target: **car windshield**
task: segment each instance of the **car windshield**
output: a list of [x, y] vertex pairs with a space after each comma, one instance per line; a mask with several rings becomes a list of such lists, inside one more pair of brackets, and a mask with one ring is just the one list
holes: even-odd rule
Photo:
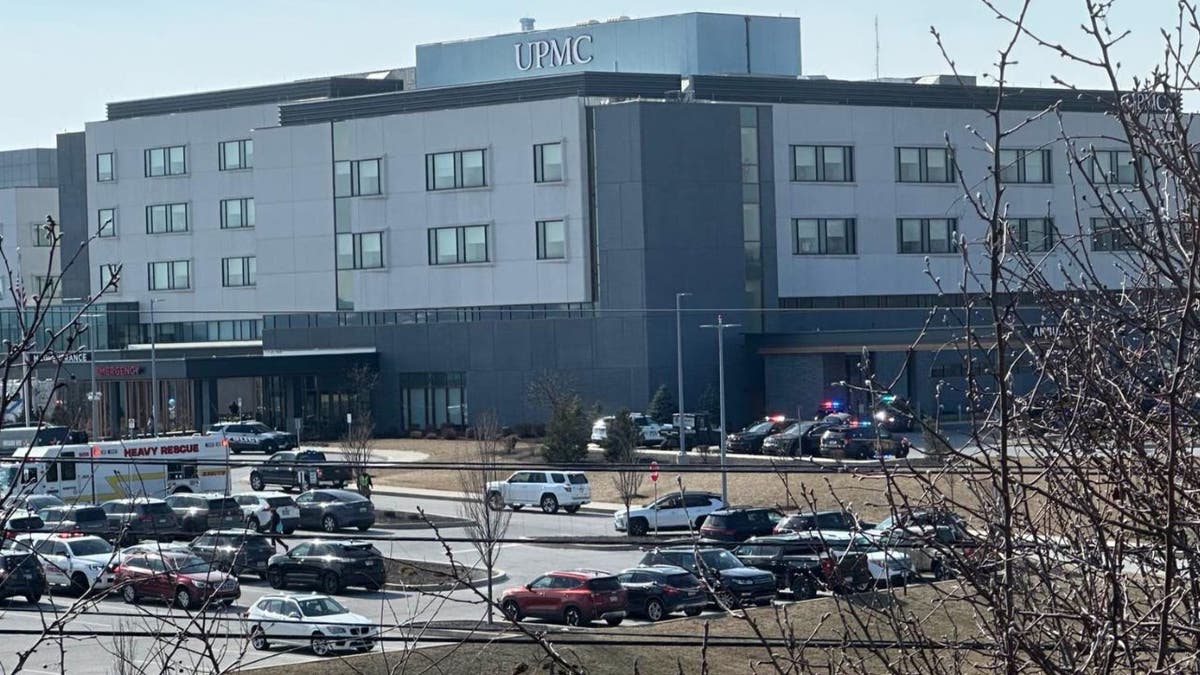
[[0, 491], [7, 491], [13, 484], [17, 475], [18, 469], [16, 465], [10, 464], [6, 464], [4, 465], [0, 465]]
[[744, 566], [735, 556], [728, 551], [724, 550], [707, 550], [700, 552], [701, 559], [707, 567], [717, 570], [723, 570], [736, 568], [740, 568]]
[[253, 424], [247, 425], [248, 430], [253, 433], [257, 433], [260, 434], [264, 433], [268, 433], [273, 430], [263, 424], [259, 423], [260, 424]]
[[155, 515], [165, 515], [174, 514], [170, 506], [164, 502], [150, 502], [142, 505], [142, 508], [146, 514]]
[[111, 554], [114, 550], [110, 544], [102, 539], [83, 539], [69, 543], [69, 546], [73, 555], [78, 556], [100, 555]]
[[776, 555], [779, 551], [779, 547], [772, 545], [749, 544], [738, 547], [735, 551], [736, 555], [754, 556], [761, 557], [771, 557]]
[[317, 451], [308, 451], [297, 454], [295, 458], [297, 462], [323, 462], [327, 461], [325, 454]]
[[840, 543], [834, 546], [840, 547], [845, 546], [845, 550], [849, 552], [864, 553], [876, 552], [880, 550], [878, 545], [869, 538], [861, 535], [857, 535], [849, 540], [848, 546]]
[[315, 599], [300, 600], [299, 605], [304, 616], [308, 617], [327, 616], [348, 613], [347, 609], [331, 598], [313, 598]]
[[780, 435], [795, 436], [799, 434], [801, 427], [800, 423], [795, 423], [790, 425], [780, 432], [779, 431]]
[[889, 516], [878, 523], [874, 529], [883, 531], [893, 529], [898, 525], [896, 516]]
[[266, 499], [267, 504], [273, 507], [291, 506], [295, 505], [292, 497], [270, 497]]
[[196, 556], [185, 556], [178, 555], [174, 556], [166, 556], [164, 559], [169, 567], [174, 570], [186, 574], [203, 574], [211, 572], [215, 569], [211, 564]]
[[767, 420], [752, 425], [744, 429], [743, 433], [757, 434], [769, 432], [774, 424], [774, 422]]

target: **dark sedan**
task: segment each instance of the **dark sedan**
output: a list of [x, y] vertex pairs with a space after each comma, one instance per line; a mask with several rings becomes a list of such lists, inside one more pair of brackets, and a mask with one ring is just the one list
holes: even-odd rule
[[888, 456], [896, 456], [899, 446], [898, 442], [887, 429], [881, 426], [845, 426], [828, 429], [821, 437], [820, 454], [825, 457], [836, 459], [852, 459], [865, 460]]
[[318, 489], [302, 493], [295, 499], [300, 511], [300, 529], [318, 529], [331, 533], [343, 528], [355, 527], [361, 531], [369, 530], [375, 523], [374, 507], [372, 502], [358, 493], [346, 490], [334, 489]]
[[698, 578], [686, 569], [671, 565], [653, 565], [628, 569], [618, 574], [618, 580], [627, 592], [627, 607], [631, 614], [644, 617], [651, 621], [658, 621], [675, 612], [682, 612], [689, 616], [695, 616], [701, 613], [708, 602], [707, 595]]

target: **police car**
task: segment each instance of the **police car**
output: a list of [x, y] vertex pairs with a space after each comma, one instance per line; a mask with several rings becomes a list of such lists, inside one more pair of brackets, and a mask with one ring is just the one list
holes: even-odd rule
[[64, 588], [78, 594], [86, 593], [89, 589], [102, 590], [112, 587], [116, 581], [110, 566], [118, 561], [114, 548], [104, 539], [97, 536], [61, 533], [33, 533], [17, 536], [15, 547], [33, 549], [40, 558], [48, 585]]
[[239, 422], [224, 422], [212, 425], [209, 431], [215, 433], [223, 433], [229, 444], [230, 451], [235, 454], [247, 451], [260, 451], [269, 454], [298, 447], [298, 442], [295, 434], [275, 430], [260, 422], [254, 421], [243, 421]]

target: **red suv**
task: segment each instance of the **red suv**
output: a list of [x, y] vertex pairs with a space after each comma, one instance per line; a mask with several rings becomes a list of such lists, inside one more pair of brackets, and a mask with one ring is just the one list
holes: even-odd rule
[[501, 606], [507, 616], [514, 620], [530, 617], [561, 621], [571, 626], [585, 625], [594, 620], [602, 619], [612, 626], [620, 625], [627, 613], [627, 593], [615, 576], [607, 572], [592, 570], [573, 570], [546, 573], [524, 586], [504, 590], [501, 601]]
[[122, 559], [115, 569], [117, 576], [117, 586], [121, 587], [124, 600], [132, 604], [143, 598], [152, 597], [177, 604], [182, 609], [193, 609], [212, 604], [221, 603], [228, 606], [240, 597], [240, 587], [236, 578], [223, 572], [210, 563], [190, 553], [173, 552], [136, 552]]

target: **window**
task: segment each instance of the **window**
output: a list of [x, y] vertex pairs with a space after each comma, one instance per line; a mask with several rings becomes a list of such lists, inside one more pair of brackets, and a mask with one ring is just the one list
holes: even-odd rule
[[999, 171], [1001, 181], [1005, 183], [1051, 183], [1050, 158], [1050, 150], [1014, 150], [1000, 150], [999, 155]]
[[57, 295], [58, 288], [57, 284], [58, 278], [54, 276], [34, 275], [31, 291], [36, 295], [44, 299], [54, 299]]
[[369, 232], [353, 234], [338, 234], [336, 242], [337, 269], [341, 270], [362, 269], [375, 269], [384, 267], [382, 252], [382, 232]]
[[149, 290], [182, 290], [190, 288], [190, 261], [181, 260], [177, 261], [153, 262], [148, 264]]
[[1127, 222], [1122, 222], [1116, 219], [1104, 218], [1091, 218], [1092, 232], [1092, 247], [1094, 251], [1118, 251], [1135, 249], [1132, 239], [1128, 230], [1131, 225]]
[[793, 219], [794, 243], [794, 255], [840, 254], [852, 254], [856, 252], [855, 231], [855, 219]]
[[[484, 149], [430, 154], [426, 155], [427, 191], [477, 187], [486, 186], [485, 151]], [[560, 152], [560, 174], [561, 172], [561, 150]]]
[[240, 140], [219, 142], [219, 170], [223, 171], [245, 169], [253, 167], [253, 140]]
[[52, 233], [47, 227], [45, 223], [32, 223], [34, 247], [49, 247], [53, 245], [54, 238]]
[[897, 163], [897, 182], [934, 183], [950, 183], [954, 181], [954, 166], [952, 154], [948, 148], [928, 148], [898, 147], [896, 151]]
[[96, 178], [97, 182], [106, 182], [115, 180], [115, 175], [114, 154], [110, 152], [106, 153], [100, 153], [96, 155]]
[[1131, 151], [1107, 150], [1096, 150], [1089, 165], [1091, 170], [1091, 179], [1097, 183], [1134, 184], [1136, 176], [1136, 168]]
[[429, 229], [429, 265], [439, 265], [489, 262], [488, 241], [488, 227], [484, 225], [453, 227]]
[[957, 228], [957, 219], [934, 218], [930, 219], [898, 219], [898, 253], [949, 253], [957, 250], [955, 235]]
[[564, 176], [563, 171], [562, 142], [534, 145], [534, 183], [562, 182]]
[[335, 181], [335, 197], [345, 197], [381, 194], [380, 169], [380, 159], [366, 159], [351, 161], [336, 161], [334, 167]]
[[184, 203], [169, 204], [153, 205], [146, 207], [146, 232], [151, 234], [188, 232], [188, 205]]
[[112, 237], [116, 236], [116, 232], [115, 209], [99, 209], [97, 223], [97, 237]]
[[119, 280], [119, 265], [115, 264], [102, 264], [100, 267], [100, 288], [103, 290], [108, 288], [110, 283], [112, 284], [111, 290], [116, 291]]
[[182, 175], [186, 173], [186, 154], [185, 145], [146, 149], [144, 155], [145, 176], [152, 177], [175, 175]]
[[1048, 218], [1020, 218], [1009, 221], [1018, 246], [1029, 252], [1046, 252], [1052, 248], [1056, 239], [1055, 230], [1052, 219]]
[[254, 286], [256, 282], [256, 256], [224, 258], [222, 262], [222, 271], [223, 287], [239, 287]]
[[793, 168], [791, 180], [799, 182], [849, 182], [854, 180], [853, 159], [853, 148], [848, 146], [826, 146], [798, 145], [792, 147]]
[[566, 259], [565, 240], [565, 224], [563, 220], [547, 220], [545, 221], [537, 221], [536, 225], [537, 247], [537, 258], [541, 260]]
[[253, 228], [255, 224], [254, 198], [240, 198], [238, 199], [228, 199], [220, 201], [221, 213], [221, 229]]

